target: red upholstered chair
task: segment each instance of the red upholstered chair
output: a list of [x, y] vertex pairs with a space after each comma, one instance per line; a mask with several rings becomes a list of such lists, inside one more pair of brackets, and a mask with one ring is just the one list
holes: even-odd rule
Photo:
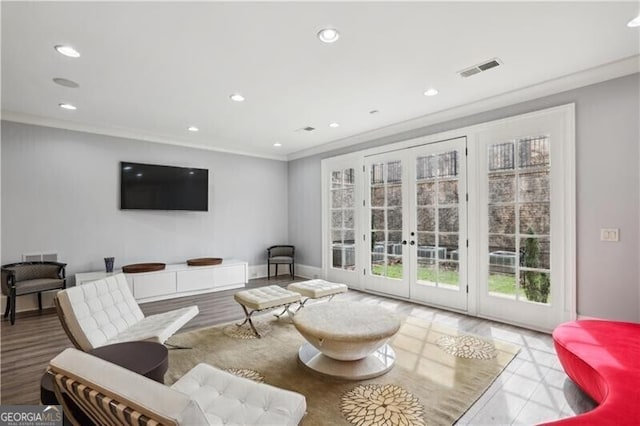
[[568, 376], [600, 406], [593, 410], [577, 416], [547, 423], [549, 425], [598, 425], [635, 426], [640, 424], [640, 324], [623, 322], [592, 320], [580, 320], [559, 325], [553, 332], [554, 343], [559, 360]]

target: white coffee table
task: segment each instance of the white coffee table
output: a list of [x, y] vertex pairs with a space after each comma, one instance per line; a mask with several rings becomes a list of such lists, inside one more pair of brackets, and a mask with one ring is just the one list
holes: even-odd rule
[[296, 313], [292, 320], [296, 328], [308, 342], [303, 344], [299, 350], [299, 359], [303, 365], [316, 372], [341, 379], [361, 380], [379, 376], [389, 371], [395, 362], [395, 352], [386, 342], [400, 329], [400, 320], [388, 310], [382, 307], [359, 302], [329, 302], [305, 307]]

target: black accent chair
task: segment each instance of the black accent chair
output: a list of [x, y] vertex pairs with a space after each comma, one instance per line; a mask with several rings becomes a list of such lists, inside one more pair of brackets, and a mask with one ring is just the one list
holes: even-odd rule
[[272, 264], [275, 265], [275, 278], [278, 274], [278, 264], [289, 264], [289, 271], [292, 279], [294, 278], [295, 270], [295, 246], [291, 245], [275, 245], [267, 248], [268, 256], [268, 281], [270, 278], [270, 267]]
[[7, 298], [5, 313], [4, 318], [10, 317], [11, 325], [15, 324], [16, 297], [28, 294], [37, 293], [39, 310], [42, 311], [42, 299], [41, 292], [46, 291], [60, 289], [64, 289], [66, 286], [65, 270], [66, 264], [57, 262], [47, 261], [30, 261], [3, 265], [1, 271], [1, 286], [2, 292]]

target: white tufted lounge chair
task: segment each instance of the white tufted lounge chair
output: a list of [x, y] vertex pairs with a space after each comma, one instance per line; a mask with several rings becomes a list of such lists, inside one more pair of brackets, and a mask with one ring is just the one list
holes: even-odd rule
[[[198, 364], [170, 387], [166, 386], [116, 365], [74, 349], [66, 349], [50, 362], [48, 372], [54, 376], [55, 390], [60, 400], [61, 391], [66, 392], [73, 402], [97, 424], [112, 425], [224, 425], [297, 425], [306, 413], [306, 401], [303, 395], [232, 375], [207, 364]], [[77, 424], [69, 407], [65, 406], [65, 413], [73, 425]]]
[[79, 349], [89, 351], [97, 347], [120, 342], [145, 340], [163, 343], [199, 312], [197, 305], [145, 317], [134, 298], [123, 274], [117, 274], [104, 279], [63, 290], [57, 293], [55, 302], [62, 325], [73, 344]]

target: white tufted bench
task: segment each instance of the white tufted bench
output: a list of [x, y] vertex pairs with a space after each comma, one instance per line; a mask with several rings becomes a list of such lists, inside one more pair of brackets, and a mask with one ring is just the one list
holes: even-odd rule
[[245, 320], [241, 323], [236, 325], [241, 326], [248, 322], [256, 336], [261, 338], [250, 317], [256, 312], [283, 306], [284, 308], [283, 312], [275, 316], [279, 317], [286, 312], [290, 313], [289, 308], [291, 304], [300, 302], [301, 297], [299, 293], [285, 289], [276, 285], [240, 291], [235, 293], [234, 298], [243, 308], [245, 315]]
[[117, 274], [107, 278], [67, 289], [58, 292], [55, 300], [61, 322], [73, 344], [79, 349], [86, 351], [105, 345], [128, 341], [146, 340], [163, 343], [190, 320], [198, 314], [198, 306], [193, 306], [145, 317], [134, 298], [123, 274]]
[[305, 299], [300, 304], [298, 310], [303, 307], [306, 302], [310, 299], [316, 299], [325, 297], [329, 297], [329, 302], [335, 295], [349, 291], [348, 287], [344, 284], [330, 282], [320, 279], [307, 280], [309, 281], [296, 282], [288, 285], [288, 290], [300, 293]]
[[82, 407], [85, 412], [97, 424], [137, 425], [148, 424], [185, 425], [297, 425], [306, 413], [306, 401], [303, 395], [290, 391], [259, 383], [227, 373], [207, 364], [198, 364], [170, 387], [164, 385], [116, 365], [74, 349], [66, 349], [49, 363], [49, 373], [53, 375], [57, 388], [65, 391], [77, 406]]

